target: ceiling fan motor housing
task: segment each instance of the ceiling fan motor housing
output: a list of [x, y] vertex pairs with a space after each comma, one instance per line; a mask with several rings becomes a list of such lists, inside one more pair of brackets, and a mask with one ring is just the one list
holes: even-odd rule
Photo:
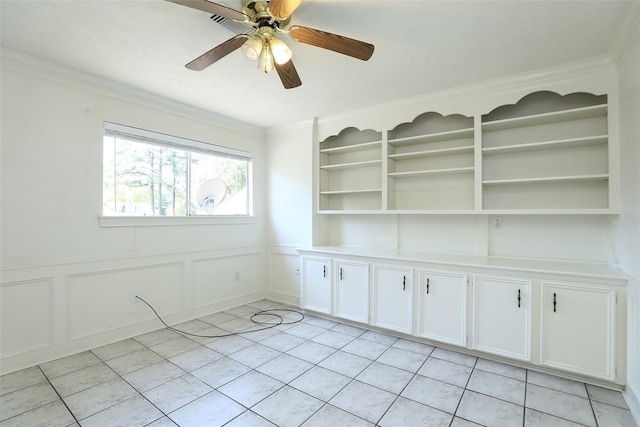
[[290, 20], [290, 16], [285, 19], [279, 19], [278, 17], [272, 16], [268, 9], [268, 1], [260, 0], [243, 0], [242, 10], [250, 19], [249, 24], [257, 28], [265, 26], [268, 26], [272, 28], [282, 28], [289, 24]]

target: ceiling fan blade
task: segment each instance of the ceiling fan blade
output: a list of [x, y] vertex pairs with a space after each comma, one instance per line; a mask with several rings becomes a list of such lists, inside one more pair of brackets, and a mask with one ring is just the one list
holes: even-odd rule
[[271, 0], [268, 7], [268, 11], [272, 16], [283, 19], [291, 16], [298, 6], [301, 4], [303, 0]]
[[289, 61], [282, 65], [275, 63], [275, 67], [285, 89], [289, 89], [297, 87], [301, 85], [302, 83], [291, 59]]
[[248, 16], [241, 12], [216, 3], [205, 0], [166, 0], [166, 1], [178, 4], [200, 10], [209, 13], [221, 16], [238, 21], [245, 22], [249, 20]]
[[243, 35], [239, 35], [233, 37], [200, 56], [187, 64], [186, 63], [186, 68], [196, 71], [201, 71], [240, 47], [246, 42], [247, 37]]
[[299, 26], [292, 26], [289, 31], [292, 38], [297, 41], [333, 51], [359, 59], [366, 61], [372, 56], [374, 49], [374, 45], [346, 37], [311, 28]]

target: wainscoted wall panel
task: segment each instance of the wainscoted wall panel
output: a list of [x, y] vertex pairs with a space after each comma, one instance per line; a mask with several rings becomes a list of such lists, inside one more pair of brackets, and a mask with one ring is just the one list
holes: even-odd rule
[[261, 293], [266, 285], [266, 278], [262, 276], [262, 268], [261, 257], [259, 252], [238, 255], [213, 257], [194, 260], [192, 264], [193, 284], [193, 308], [200, 308], [224, 301], [230, 301], [245, 295]]
[[2, 270], [2, 282], [0, 286], [1, 310], [1, 350], [0, 375], [162, 328], [162, 324], [143, 302], [134, 302], [133, 291], [137, 290], [140, 296], [152, 305], [169, 325], [173, 325], [264, 298], [268, 288], [268, 277], [262, 245], [238, 248], [148, 256], [132, 256], [127, 258], [94, 260], [85, 262], [55, 264]]
[[53, 298], [53, 277], [25, 281], [5, 283], [0, 286], [0, 299], [1, 303], [0, 320], [0, 333], [2, 337], [1, 354], [2, 358], [38, 349], [49, 347], [53, 344], [53, 308], [52, 304]]
[[300, 304], [300, 256], [294, 247], [274, 247], [269, 250], [269, 284], [270, 282], [269, 294], [270, 298], [297, 306]]
[[133, 291], [137, 290], [140, 296], [150, 303], [165, 316], [181, 312], [184, 308], [183, 300], [184, 274], [183, 263], [171, 263], [167, 264], [152, 265], [115, 270], [101, 271], [88, 274], [73, 275], [68, 278], [68, 335], [70, 340], [81, 338], [155, 318], [153, 314], [146, 305], [133, 299]]

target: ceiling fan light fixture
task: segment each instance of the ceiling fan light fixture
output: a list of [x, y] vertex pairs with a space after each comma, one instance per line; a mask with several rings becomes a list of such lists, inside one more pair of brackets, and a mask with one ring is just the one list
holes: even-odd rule
[[261, 52], [263, 48], [263, 42], [262, 38], [258, 35], [254, 35], [249, 37], [247, 41], [241, 46], [241, 50], [245, 57], [250, 60], [257, 60], [260, 56]]
[[274, 65], [274, 58], [272, 54], [268, 43], [264, 43], [262, 50], [259, 57], [258, 64], [259, 68], [266, 73], [268, 73], [273, 69]]
[[270, 49], [274, 58], [275, 62], [280, 65], [287, 63], [291, 59], [292, 55], [292, 51], [283, 41], [276, 37], [273, 37], [270, 41]]

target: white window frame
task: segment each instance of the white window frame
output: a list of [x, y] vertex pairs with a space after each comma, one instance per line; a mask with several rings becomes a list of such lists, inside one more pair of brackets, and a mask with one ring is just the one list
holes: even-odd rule
[[[234, 224], [254, 223], [253, 204], [252, 154], [249, 152], [160, 133], [124, 125], [104, 121], [103, 135], [108, 132], [124, 135], [143, 140], [147, 140], [149, 144], [160, 145], [190, 151], [197, 151], [209, 153], [213, 155], [246, 161], [248, 165], [247, 174], [248, 197], [247, 204], [248, 215], [201, 215], [179, 216], [108, 216], [102, 215], [102, 208], [98, 219], [101, 227], [124, 227], [178, 225]], [[104, 188], [104, 184], [101, 180], [102, 188]]]

